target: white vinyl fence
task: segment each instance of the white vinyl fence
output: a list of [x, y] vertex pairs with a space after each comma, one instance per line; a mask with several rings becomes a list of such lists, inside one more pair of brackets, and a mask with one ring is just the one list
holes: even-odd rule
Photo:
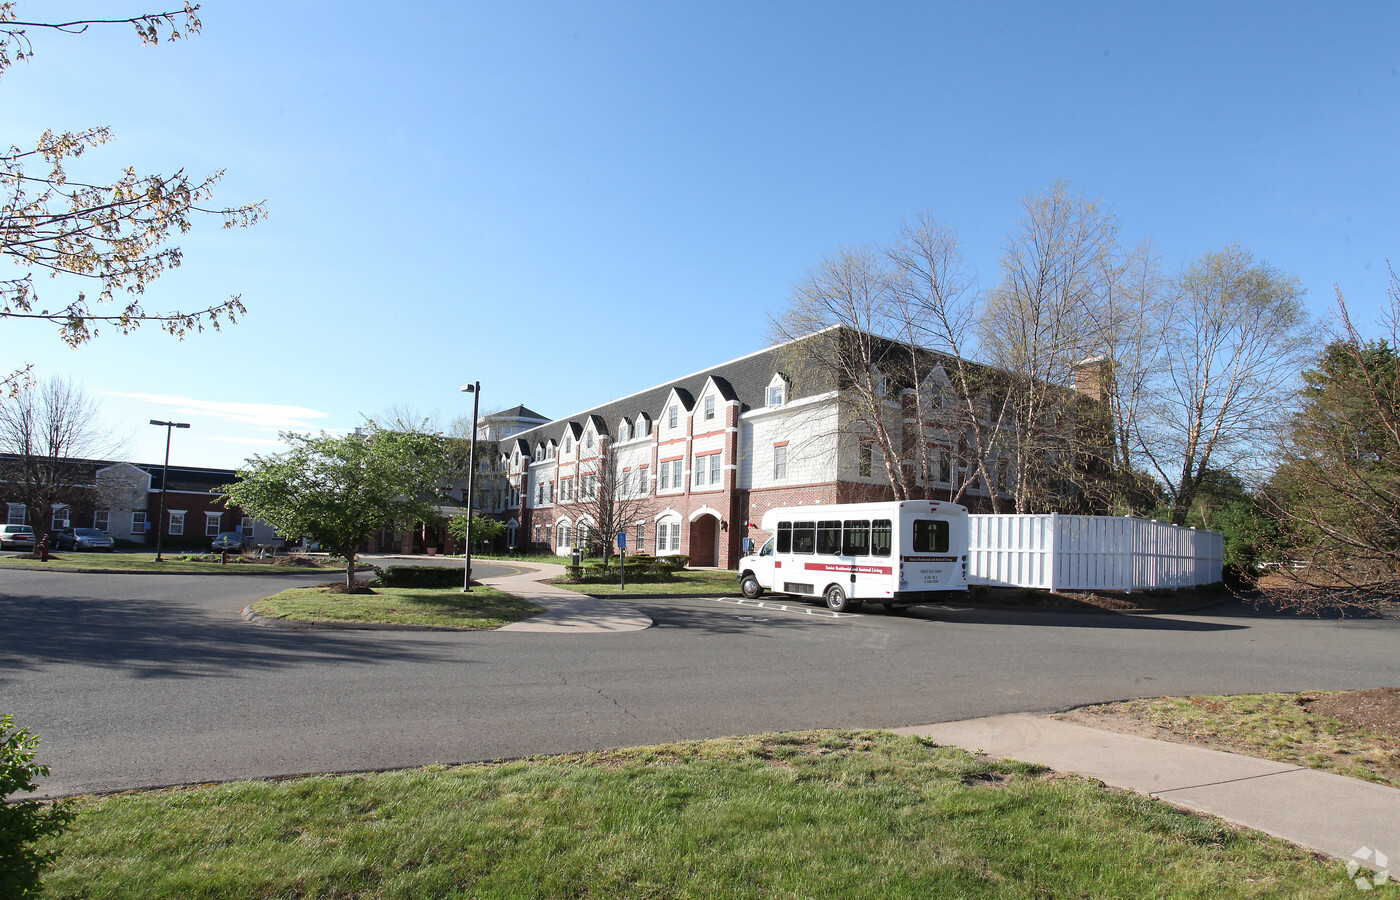
[[1071, 515], [970, 515], [969, 585], [1037, 587], [1050, 590], [1129, 590], [1188, 587], [1214, 583], [1222, 580], [1223, 534], [1130, 517]]

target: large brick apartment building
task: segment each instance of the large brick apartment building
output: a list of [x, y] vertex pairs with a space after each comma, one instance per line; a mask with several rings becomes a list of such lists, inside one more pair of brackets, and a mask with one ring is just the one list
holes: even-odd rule
[[[523, 421], [507, 435], [497, 435], [503, 484], [478, 509], [504, 508], [509, 545], [566, 554], [590, 541], [602, 460], [611, 459], [619, 496], [634, 500], [626, 527], [630, 552], [690, 555], [692, 565], [734, 567], [744, 552], [744, 538], [767, 539], [754, 525], [772, 507], [802, 504], [859, 502], [893, 497], [882, 462], [842, 399], [837, 376], [802, 362], [811, 352], [791, 342], [762, 350], [561, 419], [527, 427]], [[929, 466], [918, 480], [927, 497], [951, 497], [966, 476], [960, 433], [945, 422], [929, 420], [918, 431], [927, 442]], [[935, 365], [921, 384], [888, 383], [888, 414], [907, 430], [911, 426], [909, 395], [917, 389], [937, 399], [949, 389], [946, 375]], [[960, 500], [974, 509], [988, 507], [992, 490], [1008, 498], [1007, 467], [992, 460], [993, 485], [974, 480]], [[842, 329], [828, 329], [803, 341], [840, 341]], [[939, 409], [942, 402], [930, 402], [924, 408]]]

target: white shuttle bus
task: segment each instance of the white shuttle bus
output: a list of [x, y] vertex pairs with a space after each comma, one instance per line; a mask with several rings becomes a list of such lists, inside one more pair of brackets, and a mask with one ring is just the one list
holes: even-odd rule
[[755, 599], [765, 591], [824, 601], [834, 611], [847, 611], [867, 601], [880, 602], [888, 609], [934, 601], [946, 592], [965, 590], [969, 532], [967, 508], [950, 502], [915, 500], [904, 501], [775, 508], [764, 514], [760, 528], [773, 535], [756, 554], [747, 555], [739, 562], [739, 589], [746, 598]]

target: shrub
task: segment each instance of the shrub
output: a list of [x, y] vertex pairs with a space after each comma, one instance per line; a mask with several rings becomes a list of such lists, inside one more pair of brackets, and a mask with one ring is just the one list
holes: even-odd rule
[[398, 565], [385, 567], [379, 576], [379, 585], [386, 587], [449, 587], [462, 584], [464, 580], [463, 573], [458, 571], [455, 567]]
[[24, 729], [13, 729], [13, 716], [6, 714], [0, 717], [0, 895], [8, 899], [37, 895], [42, 871], [52, 862], [58, 851], [38, 851], [32, 845], [41, 838], [61, 833], [74, 816], [64, 801], [49, 804], [30, 799], [10, 801], [5, 798], [17, 791], [34, 791], [37, 786], [35, 779], [49, 774], [49, 768], [33, 762], [39, 739]]

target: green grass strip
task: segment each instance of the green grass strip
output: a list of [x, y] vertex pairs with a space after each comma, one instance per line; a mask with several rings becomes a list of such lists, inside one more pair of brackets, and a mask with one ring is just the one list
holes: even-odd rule
[[487, 586], [473, 585], [471, 593], [463, 593], [461, 588], [374, 588], [375, 594], [335, 594], [318, 587], [289, 589], [259, 601], [252, 606], [254, 612], [267, 618], [344, 623], [375, 623], [424, 626], [443, 626], [474, 629], [492, 629], [542, 613], [543, 608]]
[[1342, 898], [1356, 894], [1340, 863], [1324, 862], [1291, 845], [1082, 779], [1049, 777], [1035, 766], [985, 759], [882, 732], [804, 732], [449, 768], [438, 767], [366, 776], [318, 777], [280, 783], [252, 782], [78, 800], [76, 823], [55, 845], [63, 852], [45, 881], [47, 898], [411, 898], [917, 898]]

